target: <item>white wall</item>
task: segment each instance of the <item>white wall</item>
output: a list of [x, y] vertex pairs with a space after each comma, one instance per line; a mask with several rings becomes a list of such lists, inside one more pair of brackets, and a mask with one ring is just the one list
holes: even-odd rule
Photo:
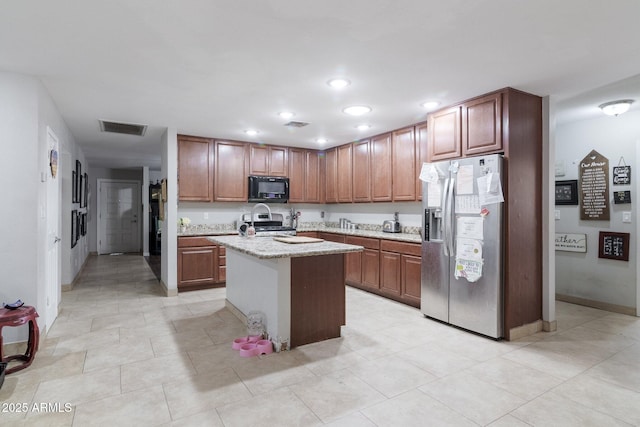
[[[636, 162], [638, 144], [640, 143], [640, 112], [636, 111], [614, 117], [603, 116], [597, 119], [558, 125], [555, 132], [556, 148], [556, 161], [564, 161], [566, 172], [565, 176], [556, 177], [556, 181], [578, 179], [579, 161], [594, 149], [609, 160], [609, 186], [610, 194], [614, 191], [631, 190], [632, 203], [622, 205], [610, 204], [610, 221], [580, 221], [580, 206], [555, 206], [555, 210], [559, 211], [561, 218], [555, 222], [556, 232], [583, 233], [587, 235], [587, 253], [556, 252], [556, 293], [562, 294], [625, 307], [635, 307], [636, 303], [637, 276], [636, 255], [637, 223], [635, 219], [637, 215], [638, 192], [634, 180], [635, 174], [640, 173], [639, 166]], [[598, 258], [598, 231], [609, 231], [631, 233], [630, 262]], [[612, 185], [612, 167], [617, 166], [621, 156], [632, 169], [632, 185]], [[622, 223], [622, 211], [631, 211], [633, 223]]]
[[161, 159], [162, 163], [161, 172], [161, 177], [167, 177], [167, 201], [164, 206], [164, 215], [165, 219], [162, 223], [161, 279], [163, 284], [166, 288], [169, 296], [173, 295], [177, 295], [177, 197], [177, 130], [174, 128], [168, 128], [166, 132], [162, 135], [161, 147]]
[[[47, 323], [46, 302], [45, 258], [46, 252], [46, 182], [41, 179], [48, 172], [46, 128], [50, 127], [59, 139], [60, 160], [65, 155], [78, 155], [82, 156], [55, 105], [40, 82], [34, 78], [17, 74], [0, 72], [0, 138], [4, 152], [0, 159], [0, 178], [3, 182], [2, 199], [0, 206], [0, 233], [2, 240], [0, 247], [0, 270], [1, 276], [0, 301], [11, 302], [20, 299], [35, 307], [40, 315], [38, 322], [41, 327]], [[4, 343], [27, 340], [28, 332], [26, 327], [3, 329]], [[65, 258], [64, 246], [70, 247], [70, 236], [63, 236], [62, 270], [69, 264], [69, 252]], [[62, 179], [62, 191], [65, 192], [65, 174], [72, 175], [61, 160], [58, 175]], [[62, 212], [71, 210], [63, 201], [60, 205]]]

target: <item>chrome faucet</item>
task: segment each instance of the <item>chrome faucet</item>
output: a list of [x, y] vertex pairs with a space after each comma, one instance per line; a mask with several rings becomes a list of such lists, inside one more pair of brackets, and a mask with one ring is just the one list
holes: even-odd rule
[[251, 214], [251, 225], [254, 225], [254, 213], [257, 207], [265, 207], [268, 213], [268, 218], [271, 222], [272, 218], [272, 214], [270, 209], [268, 205], [264, 203], [256, 203], [252, 209]]

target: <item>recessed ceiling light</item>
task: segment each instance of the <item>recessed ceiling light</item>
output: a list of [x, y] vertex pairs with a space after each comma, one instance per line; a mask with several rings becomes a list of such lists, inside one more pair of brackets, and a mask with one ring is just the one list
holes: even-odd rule
[[295, 114], [292, 112], [287, 111], [283, 111], [278, 113], [279, 116], [284, 119], [288, 119], [292, 118]]
[[332, 87], [336, 89], [341, 89], [350, 85], [352, 83], [348, 80], [343, 78], [335, 78], [328, 81], [327, 84]]
[[356, 126], [357, 129], [362, 131], [367, 130], [371, 128], [371, 125], [367, 124], [360, 124]]
[[356, 105], [354, 106], [347, 107], [342, 110], [342, 111], [347, 114], [355, 116], [359, 116], [370, 112], [373, 110], [370, 107], [361, 105]]
[[259, 132], [257, 130], [251, 129], [249, 129], [244, 131], [245, 133], [246, 134], [250, 136], [254, 136], [258, 134]]
[[329, 141], [325, 138], [318, 138], [317, 137], [316, 142], [320, 144], [324, 144], [328, 142]]
[[436, 101], [428, 101], [421, 104], [422, 107], [428, 110], [432, 110], [436, 108], [440, 105], [440, 103]]

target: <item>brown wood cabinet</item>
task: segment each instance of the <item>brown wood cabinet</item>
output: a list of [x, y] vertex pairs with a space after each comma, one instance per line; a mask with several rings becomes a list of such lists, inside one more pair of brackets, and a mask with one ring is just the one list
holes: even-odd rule
[[457, 158], [462, 155], [461, 140], [461, 106], [454, 106], [429, 114], [428, 119], [428, 132], [429, 136], [428, 151], [428, 156], [429, 162], [448, 159]]
[[338, 165], [337, 148], [326, 150], [325, 155], [325, 199], [326, 203], [338, 203]]
[[352, 202], [352, 182], [353, 178], [352, 171], [352, 160], [353, 162], [352, 147], [351, 143], [346, 145], [339, 146], [337, 152], [337, 192], [338, 202], [343, 203], [347, 202]]
[[369, 140], [365, 140], [359, 142], [353, 143], [353, 174], [352, 178], [353, 184], [353, 202], [371, 202], [371, 145]]
[[414, 127], [412, 126], [392, 132], [392, 171], [393, 201], [416, 201], [416, 181], [415, 167], [416, 157]]
[[371, 191], [371, 199], [375, 202], [392, 201], [392, 160], [391, 133], [377, 136], [371, 139], [371, 177], [372, 182]]
[[247, 151], [247, 144], [240, 142], [223, 141], [215, 140], [215, 186], [214, 197], [215, 201], [227, 201], [246, 202], [248, 199], [248, 172], [249, 157]]
[[422, 182], [419, 178], [423, 163], [428, 162], [428, 127], [426, 122], [415, 125], [416, 153], [416, 197], [418, 201], [422, 200]]
[[225, 264], [221, 270], [220, 265], [219, 247], [202, 236], [184, 236], [178, 238], [178, 291], [184, 291], [216, 287], [222, 286], [226, 278], [226, 257], [223, 250], [223, 258], [221, 262]]
[[346, 281], [348, 284], [359, 285], [378, 290], [380, 285], [379, 280], [379, 251], [380, 241], [379, 239], [354, 236], [345, 236], [345, 243], [361, 246], [365, 248], [363, 252], [355, 252], [345, 254], [346, 260]]
[[249, 150], [250, 154], [249, 167], [249, 173], [252, 175], [274, 176], [287, 177], [289, 173], [289, 159], [288, 161], [289, 150], [287, 147], [283, 147], [267, 145], [250, 144]]
[[314, 150], [310, 150], [291, 148], [289, 151], [289, 182], [290, 188], [289, 203], [322, 203], [321, 178], [321, 158], [320, 153]]
[[318, 232], [318, 238], [325, 240], [330, 241], [341, 243], [345, 243], [345, 236], [341, 234], [332, 233], [326, 232]]
[[380, 245], [380, 274], [381, 278], [380, 289], [385, 293], [399, 297], [400, 300], [410, 305], [420, 307], [421, 285], [421, 245], [419, 244], [387, 240], [381, 240]]
[[462, 104], [462, 156], [469, 156], [502, 151], [503, 147], [502, 140], [502, 92], [497, 92], [489, 95], [473, 99]]
[[214, 185], [212, 171], [213, 160], [212, 139], [182, 135], [178, 135], [178, 144], [177, 148], [178, 158], [178, 197], [179, 201], [188, 201], [211, 202], [213, 199], [213, 189]]

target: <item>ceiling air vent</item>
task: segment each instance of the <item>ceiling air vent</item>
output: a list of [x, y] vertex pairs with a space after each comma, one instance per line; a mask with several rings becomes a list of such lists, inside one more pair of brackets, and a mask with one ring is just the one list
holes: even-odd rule
[[293, 127], [300, 128], [309, 125], [309, 123], [296, 121], [291, 121], [283, 125], [289, 127]]
[[101, 120], [99, 120], [100, 126], [101, 131], [106, 132], [122, 134], [130, 135], [143, 136], [147, 129], [147, 125], [124, 123]]

